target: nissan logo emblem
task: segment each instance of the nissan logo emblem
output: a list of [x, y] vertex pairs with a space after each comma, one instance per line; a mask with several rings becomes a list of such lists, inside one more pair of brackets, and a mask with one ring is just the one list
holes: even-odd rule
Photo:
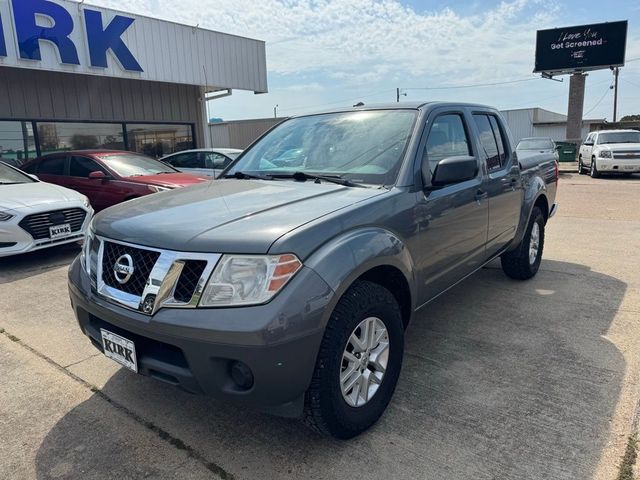
[[134, 263], [132, 258], [130, 254], [126, 254], [119, 257], [116, 261], [113, 267], [113, 270], [115, 278], [120, 284], [125, 284], [129, 281], [135, 270]]

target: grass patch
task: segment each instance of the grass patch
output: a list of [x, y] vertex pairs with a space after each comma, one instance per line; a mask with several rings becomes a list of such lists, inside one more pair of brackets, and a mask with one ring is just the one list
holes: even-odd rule
[[633, 472], [638, 453], [638, 439], [637, 434], [634, 433], [629, 437], [624, 456], [623, 456], [617, 480], [633, 480]]

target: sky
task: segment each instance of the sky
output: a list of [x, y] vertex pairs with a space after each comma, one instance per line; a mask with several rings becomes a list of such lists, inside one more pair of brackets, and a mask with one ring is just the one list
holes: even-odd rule
[[[269, 93], [260, 95], [234, 90], [233, 96], [209, 102], [210, 116], [228, 120], [273, 117], [276, 104], [278, 116], [295, 115], [362, 102], [375, 103], [396, 101], [396, 87], [403, 93], [402, 100], [444, 100], [483, 103], [503, 109], [539, 107], [566, 114], [568, 97], [569, 77], [559, 77], [563, 82], [547, 80], [533, 74], [536, 30], [608, 21], [629, 20], [626, 57], [628, 64], [620, 70], [618, 115], [640, 114], [640, 2], [625, 0], [510, 0], [502, 1], [330, 0], [89, 0], [93, 4], [262, 40], [266, 42]], [[613, 72], [602, 70], [589, 73], [586, 83], [584, 118], [613, 118]], [[489, 86], [469, 86], [512, 81], [506, 84]]]

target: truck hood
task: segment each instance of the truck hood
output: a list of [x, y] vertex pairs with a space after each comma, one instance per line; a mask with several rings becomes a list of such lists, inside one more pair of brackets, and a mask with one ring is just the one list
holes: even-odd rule
[[267, 253], [270, 247], [278, 238], [304, 224], [343, 208], [385, 193], [387, 189], [365, 188], [351, 188], [329, 183], [298, 182], [285, 180], [271, 181], [237, 180], [218, 180], [187, 188], [146, 196], [107, 209], [96, 216], [94, 226], [96, 233], [108, 238], [158, 248], [181, 251], [219, 253]]
[[603, 144], [597, 146], [598, 150], [610, 150], [616, 152], [636, 152], [640, 151], [640, 143], [620, 143], [618, 144]]
[[48, 204], [54, 205], [72, 202], [82, 202], [84, 196], [72, 190], [53, 184], [42, 182], [34, 182], [32, 183], [26, 183], [0, 186], [0, 209], [10, 209], [14, 210]]

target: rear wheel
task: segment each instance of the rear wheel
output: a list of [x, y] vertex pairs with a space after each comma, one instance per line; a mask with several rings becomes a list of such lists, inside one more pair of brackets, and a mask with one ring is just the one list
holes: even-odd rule
[[375, 423], [385, 410], [394, 392], [401, 368], [404, 344], [404, 331], [401, 312], [395, 297], [385, 288], [369, 281], [358, 281], [345, 293], [336, 306], [328, 323], [318, 356], [312, 381], [305, 398], [305, 422], [317, 431], [343, 439], [351, 438], [363, 432]]
[[545, 232], [545, 219], [540, 207], [534, 207], [532, 211], [524, 237], [516, 249], [505, 253], [501, 257], [501, 263], [503, 270], [507, 276], [514, 279], [523, 280], [529, 279], [536, 275], [541, 262], [544, 244]]
[[591, 163], [590, 170], [590, 174], [591, 178], [598, 178], [600, 175], [598, 170], [597, 169], [596, 161], [595, 157], [593, 157]]

